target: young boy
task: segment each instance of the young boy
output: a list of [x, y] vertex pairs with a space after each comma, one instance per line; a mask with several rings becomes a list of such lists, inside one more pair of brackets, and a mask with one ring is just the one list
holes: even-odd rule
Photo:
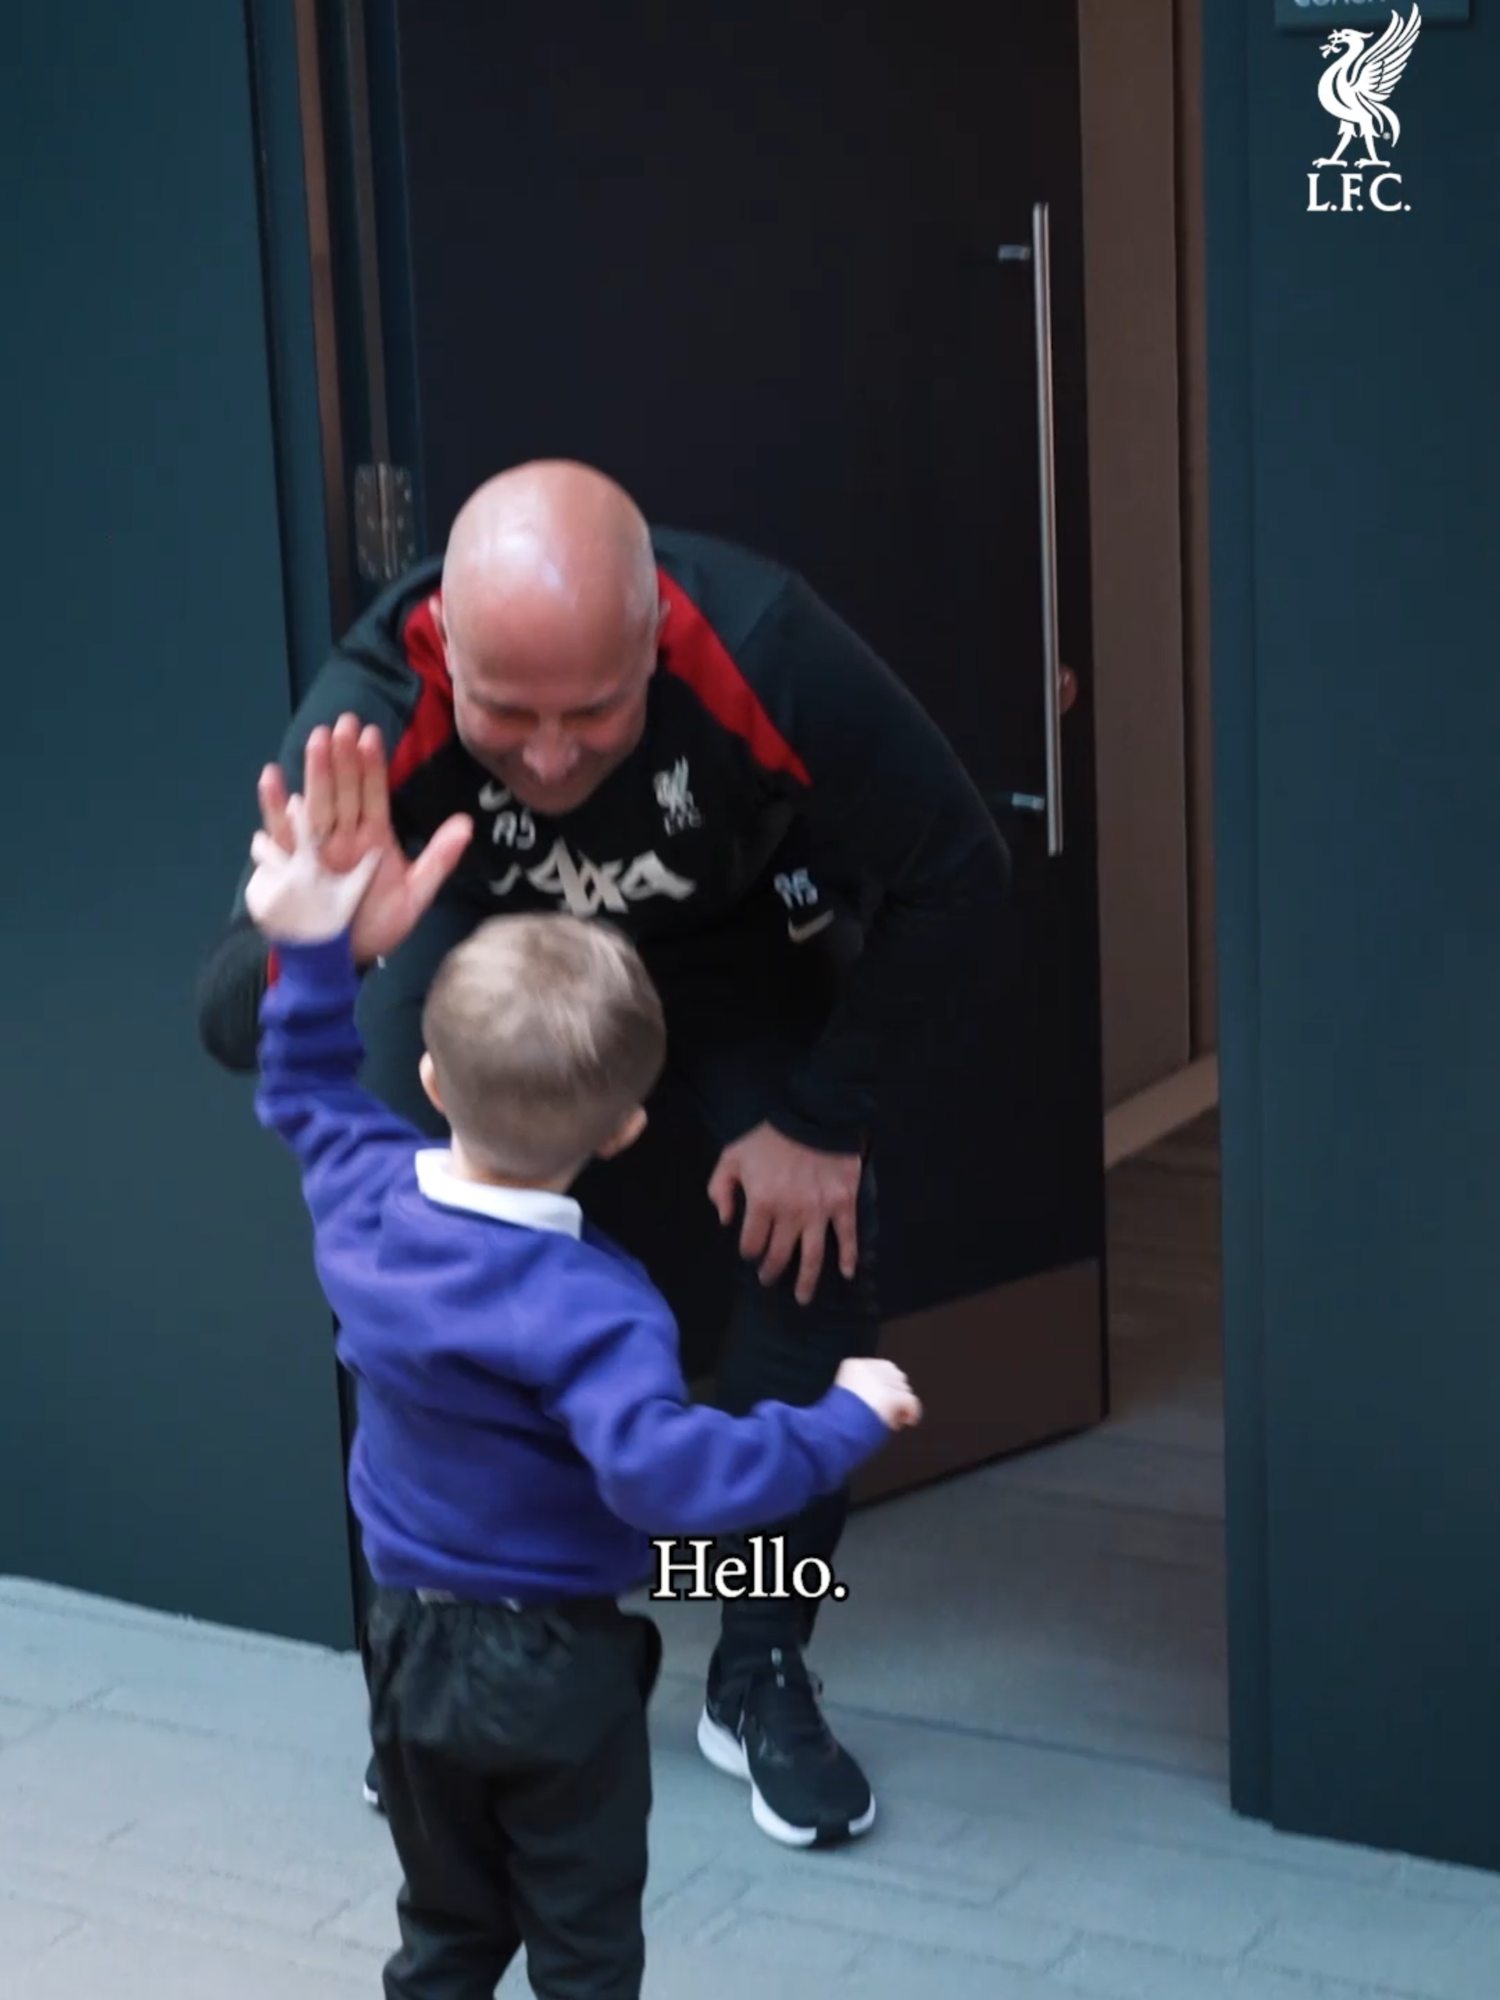
[[767, 1402], [743, 1419], [689, 1405], [672, 1314], [641, 1268], [585, 1222], [566, 1190], [590, 1157], [618, 1152], [637, 1138], [666, 1053], [660, 1003], [632, 946], [607, 928], [556, 916], [499, 918], [482, 927], [441, 966], [425, 1003], [422, 1081], [452, 1130], [449, 1149], [435, 1148], [356, 1085], [362, 1057], [349, 929], [369, 879], [370, 862], [341, 875], [323, 869], [295, 799], [293, 853], [257, 834], [246, 906], [276, 951], [279, 972], [263, 1003], [258, 1115], [299, 1158], [321, 1282], [340, 1325], [337, 1354], [361, 1385], [349, 1489], [377, 1594], [361, 1640], [381, 1795], [405, 1878], [397, 1907], [403, 1944], [384, 1972], [387, 2000], [487, 2000], [524, 1942], [532, 1990], [544, 2000], [637, 2000], [644, 1966], [642, 1906], [652, 1794], [646, 1710], [661, 1658], [658, 1629], [617, 1602], [650, 1572], [649, 1535], [710, 1535], [788, 1516], [845, 1479], [920, 1410], [900, 1370], [877, 1360], [846, 1361], [831, 1392], [811, 1409]]

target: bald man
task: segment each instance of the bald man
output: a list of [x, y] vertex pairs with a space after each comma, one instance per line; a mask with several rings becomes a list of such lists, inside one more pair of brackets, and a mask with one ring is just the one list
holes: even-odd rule
[[[959, 969], [964, 944], [1002, 908], [1009, 862], [991, 817], [948, 742], [894, 675], [796, 574], [737, 545], [649, 525], [619, 487], [588, 467], [549, 463], [515, 468], [480, 488], [456, 519], [444, 556], [421, 564], [380, 598], [334, 651], [303, 701], [259, 790], [264, 827], [288, 845], [287, 794], [302, 790], [329, 865], [350, 868], [374, 846], [383, 855], [355, 928], [354, 954], [365, 971], [366, 1084], [424, 1131], [444, 1133], [418, 1081], [421, 1004], [437, 962], [474, 925], [496, 912], [553, 909], [612, 921], [636, 939], [668, 1010], [670, 1060], [720, 1154], [708, 1191], [722, 1227], [737, 1227], [741, 1280], [716, 1364], [716, 1399], [739, 1414], [769, 1397], [806, 1405], [825, 1393], [844, 1357], [877, 1349], [871, 1128], [879, 1066], [900, 1060], [902, 1030]], [[697, 1740], [714, 1766], [749, 1782], [756, 1824], [792, 1847], [844, 1841], [872, 1825], [876, 1801], [863, 1771], [827, 1729], [805, 1661], [816, 1606], [741, 1598], [724, 1602]], [[260, 1000], [276, 969], [239, 899], [201, 982], [200, 1035], [214, 1058], [236, 1072], [255, 1068]], [[786, 1535], [788, 1566], [810, 1556], [831, 1563], [848, 1511], [845, 1492], [763, 1532]]]

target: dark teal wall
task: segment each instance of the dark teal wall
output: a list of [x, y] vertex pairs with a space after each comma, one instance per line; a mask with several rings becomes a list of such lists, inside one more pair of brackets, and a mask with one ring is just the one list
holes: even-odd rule
[[[245, 19], [231, 0], [26, 0], [6, 13], [0, 339], [5, 399], [6, 720], [0, 750], [7, 847], [0, 1040], [6, 1131], [0, 1203], [5, 1368], [0, 1405], [0, 1568], [281, 1633], [348, 1642], [350, 1597], [336, 1384], [328, 1316], [314, 1282], [300, 1197], [287, 1162], [254, 1123], [248, 1088], [217, 1073], [194, 1042], [193, 982], [201, 948], [223, 915], [253, 822], [255, 774], [289, 712], [288, 611], [283, 585]], [[317, 626], [304, 592], [289, 624]]]
[[1275, 32], [1272, 0], [1205, 0], [1209, 204], [1215, 677], [1236, 1799], [1286, 1827], [1500, 1867], [1500, 674], [1495, 667], [1500, 618], [1500, 99], [1500, 10], [1476, 0], [1471, 27], [1425, 27], [1392, 101], [1404, 128], [1394, 153], [1411, 213], [1308, 213], [1308, 167], [1337, 137], [1316, 96], [1320, 37]]

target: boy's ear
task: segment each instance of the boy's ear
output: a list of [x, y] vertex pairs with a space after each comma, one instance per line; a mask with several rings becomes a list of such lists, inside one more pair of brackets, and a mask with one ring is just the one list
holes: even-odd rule
[[442, 1114], [446, 1116], [445, 1108], [442, 1102], [434, 1063], [430, 1053], [424, 1051], [419, 1063], [419, 1075], [424, 1090], [431, 1103]]
[[622, 1152], [638, 1140], [647, 1123], [647, 1115], [644, 1107], [638, 1106], [612, 1137], [597, 1149], [596, 1158], [608, 1159]]

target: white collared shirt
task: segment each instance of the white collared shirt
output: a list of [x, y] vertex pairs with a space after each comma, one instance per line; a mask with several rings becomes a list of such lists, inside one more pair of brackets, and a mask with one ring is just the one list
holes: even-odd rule
[[553, 1231], [578, 1238], [581, 1234], [582, 1212], [579, 1203], [570, 1196], [544, 1190], [494, 1185], [469, 1181], [453, 1174], [449, 1150], [433, 1148], [419, 1151], [414, 1160], [419, 1189], [428, 1200], [442, 1206], [466, 1210], [526, 1228]]

